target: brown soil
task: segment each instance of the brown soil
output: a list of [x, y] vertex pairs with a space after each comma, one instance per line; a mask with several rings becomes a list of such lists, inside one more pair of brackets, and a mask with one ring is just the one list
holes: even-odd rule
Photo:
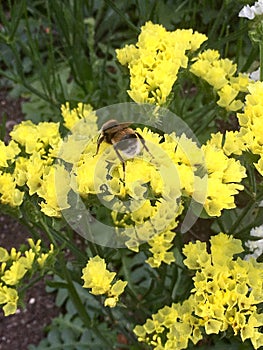
[[[4, 317], [1, 308], [0, 311], [0, 350], [26, 350], [29, 344], [33, 344], [37, 345], [45, 335], [44, 329], [59, 312], [55, 305], [55, 295], [50, 294], [45, 291], [45, 286], [44, 281], [40, 281], [35, 286], [30, 289], [26, 295], [25, 304], [25, 308], [19, 308], [15, 315]], [[18, 249], [20, 245], [26, 243], [27, 238], [31, 236], [28, 230], [18, 222], [0, 212], [0, 246], [4, 247], [9, 250], [12, 246]], [[8, 98], [8, 92], [2, 89], [0, 92], [0, 125], [6, 114], [6, 134], [10, 132], [15, 124], [20, 122], [23, 118], [21, 110], [22, 99], [12, 99]], [[8, 137], [6, 135], [5, 141]]]

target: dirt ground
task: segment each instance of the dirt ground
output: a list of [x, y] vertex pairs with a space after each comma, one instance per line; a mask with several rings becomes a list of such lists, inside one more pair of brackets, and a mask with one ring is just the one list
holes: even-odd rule
[[[59, 312], [55, 305], [55, 295], [49, 294], [45, 291], [45, 283], [42, 280], [27, 292], [24, 309], [20, 308], [15, 315], [4, 317], [1, 309], [0, 312], [0, 350], [26, 350], [29, 344], [37, 344], [45, 335], [44, 329]], [[0, 246], [4, 247], [9, 250], [12, 247], [18, 248], [22, 244], [30, 237], [30, 232], [18, 222], [0, 212]], [[0, 92], [0, 124], [2, 123], [4, 115], [6, 115], [6, 130], [8, 134], [15, 124], [20, 122], [23, 118], [21, 107], [22, 99], [17, 100], [8, 98], [8, 93], [4, 88]]]

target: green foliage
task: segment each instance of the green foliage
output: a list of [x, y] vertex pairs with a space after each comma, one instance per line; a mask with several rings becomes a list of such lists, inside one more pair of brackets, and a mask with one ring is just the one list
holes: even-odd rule
[[225, 350], [227, 346], [227, 348], [229, 350], [253, 350], [253, 348], [251, 344], [249, 342], [241, 343], [239, 341], [235, 340], [230, 342], [226, 344], [226, 342], [222, 340], [218, 340], [218, 338], [215, 343], [211, 345], [208, 341], [207, 344], [194, 346], [189, 346], [189, 350], [191, 349], [206, 350]]
[[[59, 106], [66, 101], [79, 101], [92, 102], [93, 106], [97, 107], [107, 103], [114, 95], [111, 90], [117, 85], [121, 84], [115, 72], [117, 68], [113, 58], [113, 49], [109, 45], [109, 35], [99, 42], [95, 43], [95, 37], [96, 13], [99, 21], [101, 14], [97, 7], [91, 8], [86, 1], [38, 1], [28, 5], [26, 1], [22, 0], [11, 5], [5, 10], [1, 4], [0, 11], [0, 17], [3, 24], [3, 30], [0, 36], [0, 44], [1, 52], [0, 61], [1, 65], [0, 74], [8, 79], [14, 86], [13, 95], [22, 93], [31, 100], [26, 104], [23, 111], [27, 117], [35, 121], [44, 120], [55, 120], [59, 117]], [[104, 36], [106, 29], [102, 25], [98, 35]], [[10, 20], [6, 17], [10, 15]], [[45, 115], [41, 112], [45, 110]]]
[[[65, 285], [61, 279], [57, 278], [50, 284], [54, 287], [49, 290], [54, 292], [56, 286], [57, 289], [56, 305], [60, 307], [64, 306], [65, 310], [65, 313], [53, 319], [52, 323], [47, 328], [48, 333], [47, 338], [41, 341], [38, 346], [29, 345], [29, 350], [40, 350], [47, 349], [58, 350], [71, 349], [69, 350], [88, 349], [93, 349], [104, 350], [106, 346], [114, 346], [117, 336], [115, 331], [107, 327], [106, 323], [100, 322], [98, 318], [102, 310], [99, 302], [79, 285], [75, 282], [75, 286], [83, 304], [93, 321], [93, 327], [88, 329], [79, 316], [76, 309], [69, 298], [69, 294]], [[97, 332], [101, 333], [107, 341], [105, 344], [102, 339], [97, 336]]]
[[[79, 102], [89, 103], [96, 109], [116, 103], [129, 101], [129, 81], [125, 69], [116, 62], [115, 49], [136, 42], [140, 27], [147, 21], [162, 24], [169, 30], [177, 28], [191, 28], [209, 36], [206, 47], [219, 50], [222, 56], [234, 59], [240, 71], [248, 71], [258, 56], [258, 48], [251, 46], [247, 34], [247, 23], [236, 16], [245, 1], [169, 0], [130, 1], [92, 0], [41, 0], [30, 2], [26, 0], [16, 0], [0, 5], [0, 72], [1, 82], [7, 82], [12, 97], [23, 96], [28, 100], [21, 106], [25, 117], [37, 123], [43, 121], [60, 121], [60, 106], [68, 100], [73, 107]], [[181, 249], [184, 243], [178, 234], [173, 250], [176, 260], [175, 264], [162, 266], [158, 269], [152, 269], [144, 262], [150, 255], [148, 248], [141, 247], [140, 254], [124, 249], [115, 250], [81, 242], [76, 244], [74, 234], [68, 229], [65, 221], [48, 218], [39, 210], [37, 197], [31, 197], [18, 208], [13, 209], [0, 205], [0, 211], [20, 220], [29, 226], [34, 237], [39, 238], [38, 231], [45, 232], [47, 237], [61, 252], [50, 272], [55, 275], [54, 280], [49, 282], [50, 290], [57, 293], [56, 304], [64, 313], [55, 318], [47, 329], [47, 337], [37, 346], [30, 345], [29, 350], [51, 349], [110, 349], [117, 348], [138, 349], [147, 348], [137, 342], [133, 333], [134, 326], [142, 323], [162, 306], [183, 301], [193, 288], [193, 282], [189, 270], [184, 267]], [[169, 103], [169, 108], [186, 122], [202, 143], [215, 131], [219, 129], [224, 131], [231, 122], [232, 112], [227, 112], [218, 106], [213, 88], [203, 81], [201, 88], [205, 93], [199, 95], [197, 79], [189, 73], [180, 73], [180, 84], [175, 84]], [[262, 199], [262, 184], [251, 170], [245, 183], [245, 191], [237, 196], [238, 208], [224, 211], [221, 217], [213, 221], [210, 232], [205, 232], [205, 239], [213, 232], [223, 232], [233, 234], [244, 241], [248, 239], [251, 228], [262, 224], [263, 208], [257, 205]], [[128, 282], [125, 300], [112, 310], [103, 306], [103, 298], [92, 295], [82, 287], [81, 272], [88, 258], [97, 254], [104, 257], [112, 271], [116, 271], [121, 278]], [[197, 345], [189, 345], [189, 349], [214, 349], [247, 350], [252, 349], [250, 342], [241, 343], [232, 337], [230, 343], [224, 333], [224, 338], [209, 336]], [[88, 203], [99, 221], [104, 221], [106, 209], [90, 197]], [[5, 138], [5, 115], [0, 126], [0, 140]], [[75, 263], [66, 264], [62, 254], [66, 252]], [[118, 344], [118, 335], [123, 335], [129, 345]], [[250, 167], [255, 160], [248, 154], [245, 160]], [[76, 203], [76, 216], [80, 212]]]
[[[106, 105], [129, 100], [126, 92], [128, 85], [128, 81], [116, 63], [114, 49], [134, 41], [139, 32], [139, 27], [149, 20], [163, 25], [170, 30], [177, 28], [190, 28], [210, 35], [207, 46], [219, 50], [223, 56], [237, 59], [239, 66], [248, 68], [257, 55], [257, 50], [251, 47], [247, 39], [243, 40], [247, 32], [246, 23], [240, 25], [236, 15], [242, 6], [239, 1], [223, 1], [219, 3], [215, 1], [163, 1], [152, 0], [145, 2], [135, 0], [126, 2], [118, 1], [92, 1], [80, 0], [76, 1], [42, 0], [29, 3], [25, 0], [8, 2], [0, 7], [0, 19], [3, 25], [0, 34], [0, 74], [12, 85], [12, 96], [23, 95], [29, 99], [23, 106], [23, 111], [27, 118], [35, 121], [52, 120], [57, 121], [60, 115], [60, 105], [67, 101], [74, 103], [81, 101], [90, 103], [95, 109]], [[179, 112], [182, 107], [182, 97], [179, 104], [175, 98], [176, 107], [175, 112]], [[203, 125], [209, 125], [204, 119]]]

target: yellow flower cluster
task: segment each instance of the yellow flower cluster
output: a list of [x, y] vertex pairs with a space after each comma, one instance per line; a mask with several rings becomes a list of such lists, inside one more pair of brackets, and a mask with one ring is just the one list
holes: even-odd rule
[[196, 51], [207, 38], [206, 36], [190, 29], [185, 30], [179, 29], [172, 32], [167, 31], [162, 25], [153, 24], [152, 22], [147, 22], [142, 28], [136, 45], [127, 45], [122, 49], [116, 50], [117, 58], [122, 65], [128, 65], [130, 72], [130, 89], [128, 93], [133, 100], [138, 103], [147, 103], [163, 105], [171, 91], [174, 83], [176, 81], [178, 72], [181, 67], [186, 68], [188, 63], [187, 51], [191, 52]]
[[107, 270], [105, 260], [97, 256], [93, 257], [95, 258], [90, 258], [86, 266], [82, 271], [83, 273], [82, 278], [84, 282], [83, 288], [91, 288], [90, 293], [96, 295], [105, 295], [107, 296], [104, 302], [104, 306], [115, 307], [128, 282], [119, 280], [112, 285], [112, 282], [116, 275], [115, 271], [114, 273]]
[[83, 121], [84, 120], [90, 120], [92, 114], [93, 115], [95, 116], [95, 114], [91, 105], [82, 103], [78, 103], [77, 107], [72, 109], [70, 109], [69, 101], [65, 103], [67, 104], [61, 106], [61, 113], [64, 120], [64, 125], [67, 129], [72, 130], [78, 125], [78, 123]]
[[32, 196], [37, 193], [40, 199], [39, 203], [42, 212], [49, 216], [57, 217], [61, 217], [61, 210], [68, 208], [67, 195], [70, 189], [70, 177], [68, 172], [63, 165], [57, 162], [58, 157], [63, 159], [67, 162], [74, 163], [77, 159], [76, 152], [76, 148], [80, 149], [87, 140], [79, 137], [80, 134], [90, 135], [94, 136], [97, 132], [96, 116], [91, 111], [90, 105], [86, 105], [79, 103], [77, 108], [71, 111], [68, 103], [61, 107], [65, 126], [72, 129], [72, 134], [68, 136], [67, 142], [62, 142], [62, 138], [59, 130], [60, 124], [51, 122], [43, 122], [36, 125], [29, 121], [25, 121], [15, 126], [10, 135], [13, 138], [7, 146], [0, 140], [0, 203], [14, 207], [22, 205], [25, 190]]
[[173, 262], [175, 262], [175, 258], [173, 252], [168, 252], [168, 251], [173, 245], [172, 241], [176, 235], [176, 233], [171, 231], [166, 231], [159, 234], [157, 234], [147, 242], [152, 247], [148, 250], [153, 254], [153, 256], [148, 258], [146, 261], [150, 266], [154, 268], [158, 268], [161, 264], [163, 262], [169, 265]]
[[237, 67], [230, 59], [221, 59], [218, 51], [209, 49], [199, 54], [195, 59], [190, 69], [193, 74], [207, 81], [209, 85], [213, 86], [220, 98], [217, 103], [220, 107], [224, 108], [228, 111], [236, 111], [241, 109], [244, 103], [239, 99], [237, 97], [240, 92], [248, 92], [248, 85], [251, 81], [248, 76], [248, 75], [240, 73], [236, 76], [235, 75]]
[[246, 97], [246, 100], [243, 113], [238, 113], [237, 115], [239, 122], [240, 127], [239, 136], [243, 143], [243, 150], [249, 151], [254, 154], [259, 156], [259, 160], [254, 164], [259, 173], [263, 176], [263, 83], [259, 81], [249, 86], [249, 93]]
[[[113, 147], [105, 142], [101, 144], [100, 151], [96, 156], [98, 128], [96, 114], [90, 111], [90, 107], [80, 104], [73, 111], [69, 111], [69, 105], [62, 106], [63, 114], [71, 128], [70, 134], [62, 141], [58, 123], [40, 123], [36, 125], [29, 121], [16, 125], [11, 134], [12, 140], [8, 146], [0, 144], [4, 151], [2, 156], [0, 182], [6, 185], [1, 187], [1, 195], [0, 199], [3, 204], [22, 204], [23, 190], [28, 192], [30, 196], [37, 195], [42, 212], [49, 216], [60, 217], [63, 209], [69, 208], [68, 193], [73, 188], [87, 203], [98, 197], [100, 206], [106, 202], [109, 209], [109, 219], [122, 240], [124, 233], [126, 246], [135, 251], [139, 251], [139, 245], [143, 242], [149, 242], [153, 256], [146, 261], [153, 267], [158, 267], [162, 262], [167, 263], [174, 261], [173, 253], [167, 251], [172, 247], [173, 231], [178, 225], [178, 218], [184, 208], [182, 198], [192, 198], [199, 203], [204, 204], [205, 209], [210, 216], [220, 216], [222, 209], [235, 208], [234, 197], [244, 187], [239, 184], [245, 176], [245, 170], [236, 159], [230, 158], [227, 154], [238, 150], [240, 146], [230, 132], [226, 138], [224, 146], [222, 146], [222, 134], [217, 134], [201, 148], [183, 134], [179, 137], [173, 133], [162, 137], [146, 128], [136, 130], [144, 138], [149, 152], [141, 146], [141, 153], [132, 158], [123, 155], [125, 162], [125, 174], [123, 170], [123, 166]], [[8, 184], [7, 178], [11, 178], [13, 189], [4, 191]], [[58, 159], [71, 164], [72, 169], [68, 170]], [[13, 202], [7, 198], [12, 195]]]
[[13, 175], [9, 172], [5, 172], [9, 167], [15, 161], [15, 157], [20, 153], [20, 149], [16, 142], [12, 141], [6, 146], [3, 141], [0, 141], [0, 191], [1, 203], [13, 207], [19, 206], [23, 201], [24, 193], [18, 189], [16, 185], [16, 181]]
[[221, 233], [211, 238], [211, 253], [207, 252], [206, 243], [201, 242], [189, 243], [184, 247], [183, 252], [186, 257], [184, 263], [189, 269], [196, 270], [195, 276], [193, 277], [194, 287], [189, 298], [181, 304], [174, 304], [170, 307], [166, 306], [153, 315], [143, 326], [136, 326], [134, 331], [140, 341], [153, 345], [155, 350], [161, 350], [186, 349], [190, 340], [195, 344], [203, 338], [203, 334], [218, 334], [231, 329], [235, 336], [240, 335], [242, 342], [249, 338], [255, 350], [263, 346], [263, 333], [259, 330], [263, 325], [263, 314], [258, 312], [257, 305], [263, 302], [263, 263], [257, 263], [254, 258], [246, 262], [238, 257], [235, 261], [233, 256], [242, 252], [242, 241]]
[[[19, 143], [20, 147], [24, 149], [24, 154], [17, 158], [14, 173], [16, 181], [19, 186], [27, 186], [31, 196], [35, 193], [44, 200], [40, 202], [41, 209], [46, 215], [53, 216], [60, 216], [60, 206], [58, 203], [57, 195], [54, 191], [55, 184], [55, 180], [52, 168], [57, 155], [58, 148], [61, 142], [61, 138], [59, 130], [59, 123], [45, 122], [36, 125], [29, 121], [16, 125], [10, 134], [13, 140]], [[64, 166], [60, 166], [62, 172]], [[67, 203], [65, 203], [65, 208], [67, 207]]]
[[[160, 143], [161, 137], [146, 128], [138, 131], [144, 139], [151, 154], [144, 149], [140, 155], [125, 160], [125, 174], [123, 173], [123, 167], [112, 146], [102, 142], [98, 155], [94, 156], [97, 146], [95, 142], [90, 142], [77, 163], [73, 167], [72, 173], [76, 175], [77, 190], [80, 195], [85, 198], [94, 194], [98, 194], [102, 202], [110, 203], [112, 221], [117, 233], [119, 228], [123, 228], [127, 239], [126, 244], [131, 250], [138, 251], [139, 243], [146, 242], [157, 234], [171, 230], [177, 226], [177, 219], [182, 209], [180, 202], [181, 193], [179, 176], [174, 163], [170, 161], [174, 156], [174, 149], [178, 142], [171, 142], [168, 151], [168, 144]], [[181, 169], [180, 177], [185, 178], [187, 171], [192, 173], [191, 164], [185, 164]], [[177, 161], [183, 162], [178, 157]], [[165, 257], [162, 253], [159, 257]], [[188, 183], [188, 188], [192, 187]], [[123, 180], [125, 175], [125, 184]]]
[[[15, 126], [13, 130], [10, 134], [12, 138], [11, 144], [15, 144], [19, 151], [13, 161], [15, 165], [12, 173], [8, 172], [4, 173], [0, 177], [0, 182], [4, 182], [7, 187], [7, 180], [11, 178], [16, 191], [13, 194], [13, 199], [8, 202], [3, 200], [9, 192], [2, 193], [1, 202], [5, 204], [14, 205], [14, 199], [17, 199], [21, 192], [18, 188], [24, 189], [26, 184], [30, 196], [36, 194], [44, 200], [40, 202], [41, 209], [46, 215], [55, 216], [59, 216], [60, 207], [58, 204], [57, 196], [53, 189], [55, 181], [52, 169], [61, 139], [59, 131], [59, 123], [45, 122], [36, 125], [29, 121], [25, 121]], [[18, 206], [23, 201], [19, 198], [15, 204]], [[65, 201], [64, 208], [67, 207], [66, 199]], [[3, 167], [2, 169], [8, 170], [8, 168]], [[66, 181], [62, 184], [66, 186]]]
[[[102, 143], [99, 153], [94, 157], [97, 146], [95, 142], [90, 142], [78, 161], [74, 166], [72, 171], [76, 176], [77, 191], [82, 197], [87, 198], [91, 195], [98, 194], [102, 200], [111, 204], [111, 212], [112, 220], [117, 232], [119, 228], [123, 228], [128, 239], [125, 244], [130, 249], [138, 251], [140, 242], [148, 242], [154, 255], [146, 261], [153, 267], [158, 267], [162, 262], [171, 263], [174, 259], [173, 254], [167, 251], [172, 247], [172, 241], [175, 234], [170, 232], [177, 227], [177, 219], [183, 210], [181, 196], [193, 198], [198, 202], [203, 203], [206, 211], [210, 216], [220, 216], [223, 209], [235, 208], [234, 195], [244, 188], [239, 184], [246, 175], [245, 170], [239, 161], [226, 155], [223, 148], [221, 134], [214, 135], [207, 144], [200, 148], [191, 140], [184, 135], [178, 137], [174, 134], [164, 136], [164, 143], [158, 135], [144, 127], [144, 130], [137, 130], [145, 140], [147, 146], [153, 157], [145, 149], [142, 153], [143, 157], [139, 156], [125, 160], [125, 185], [122, 180], [124, 175], [122, 165], [112, 146]], [[200, 167], [206, 168], [202, 177], [197, 173]]]
[[[243, 189], [243, 185], [239, 184], [246, 175], [246, 169], [241, 165], [240, 161], [233, 158], [227, 157], [225, 149], [226, 143], [222, 146], [223, 135], [219, 132], [216, 134], [212, 134], [210, 140], [208, 140], [206, 144], [201, 147], [204, 153], [208, 178], [207, 183], [207, 196], [203, 207], [210, 216], [220, 216], [223, 209], [231, 209], [236, 207], [234, 199], [234, 195]], [[228, 140], [227, 146], [229, 149], [229, 137]]]
[[26, 274], [30, 271], [32, 274], [32, 271], [38, 269], [43, 270], [46, 265], [47, 259], [54, 254], [54, 248], [52, 244], [50, 246], [50, 250], [46, 253], [43, 252], [41, 248], [41, 242], [39, 239], [35, 244], [32, 239], [28, 240], [30, 247], [30, 249], [24, 252], [23, 256], [20, 251], [17, 252], [13, 247], [9, 253], [5, 248], [1, 247], [0, 248], [0, 305], [4, 305], [3, 309], [5, 316], [12, 314], [14, 314], [17, 308], [17, 304], [19, 299], [19, 295], [17, 290], [14, 286], [18, 286], [21, 281]]

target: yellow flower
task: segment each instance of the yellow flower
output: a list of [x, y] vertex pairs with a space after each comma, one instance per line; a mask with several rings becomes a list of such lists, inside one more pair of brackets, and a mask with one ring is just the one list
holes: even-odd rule
[[230, 83], [233, 88], [239, 91], [244, 92], [248, 92], [248, 88], [249, 84], [253, 83], [251, 79], [250, 80], [248, 74], [240, 73], [239, 73], [237, 77], [230, 76]]
[[1, 247], [0, 248], [0, 261], [1, 263], [9, 260], [10, 257], [8, 252], [5, 248]]
[[111, 283], [114, 278], [116, 274], [115, 272], [110, 272], [107, 270], [105, 260], [97, 256], [93, 257], [95, 258], [90, 258], [86, 266], [82, 271], [83, 271], [82, 279], [84, 280], [83, 288], [91, 288], [91, 293], [95, 295], [105, 294], [109, 291], [111, 287]]
[[15, 176], [20, 176], [21, 181], [24, 176], [26, 177], [26, 183], [29, 189], [29, 195], [32, 195], [31, 196], [38, 191], [41, 186], [42, 179], [44, 172], [49, 166], [46, 160], [42, 159], [40, 154], [38, 152], [34, 151], [32, 154], [25, 162], [21, 160], [21, 161], [15, 171]]
[[138, 103], [144, 103], [146, 102], [154, 104], [161, 105], [165, 103], [172, 89], [173, 85], [177, 78], [180, 67], [186, 68], [188, 60], [186, 53], [187, 50], [196, 51], [207, 38], [205, 35], [195, 32], [190, 29], [186, 30], [177, 30], [173, 32], [168, 32], [163, 26], [154, 24], [148, 21], [141, 29], [137, 44], [126, 46], [122, 49], [116, 50], [118, 60], [124, 65], [128, 65], [130, 72], [130, 89], [128, 93], [133, 100]]
[[[105, 179], [107, 174], [107, 169], [105, 163], [101, 161], [98, 163], [99, 156], [93, 157], [95, 153], [95, 146], [94, 148], [94, 152], [89, 153], [84, 153], [80, 158], [79, 162], [74, 165], [73, 171], [76, 175], [74, 179], [77, 186], [78, 193], [82, 196], [85, 197], [89, 194], [100, 192], [100, 186], [105, 183]], [[105, 143], [101, 146], [101, 150], [103, 153], [103, 149], [107, 147]]]
[[237, 184], [246, 176], [245, 169], [240, 163], [239, 161], [232, 158], [227, 157], [223, 149], [222, 142], [222, 135], [219, 133], [211, 135], [211, 139], [207, 141], [206, 145], [201, 146], [204, 153], [208, 176], [206, 200], [205, 199], [204, 207], [207, 213], [211, 216], [220, 216], [223, 209], [230, 209], [235, 207], [234, 196], [239, 191], [243, 189], [243, 185]]
[[217, 90], [222, 88], [226, 84], [229, 82], [227, 76], [230, 71], [235, 72], [235, 66], [230, 68], [229, 65], [229, 60], [227, 60], [228, 65], [221, 59], [218, 51], [209, 49], [197, 55], [197, 58], [194, 58], [194, 62], [191, 67], [190, 70], [192, 73], [208, 82], [211, 85]]
[[128, 283], [129, 282], [118, 280], [116, 283], [111, 286], [111, 288], [108, 293], [108, 297], [106, 298], [104, 302], [104, 306], [115, 307], [119, 299], [119, 296], [123, 293], [125, 288]]
[[48, 258], [54, 254], [54, 247], [52, 243], [50, 246], [50, 247], [49, 251], [46, 253], [41, 253], [37, 259], [37, 261], [41, 269], [43, 269], [45, 265]]
[[[97, 125], [96, 124], [97, 118], [93, 110], [92, 106], [88, 104], [78, 103], [77, 107], [72, 109], [70, 109], [69, 101], [65, 103], [67, 104], [61, 106], [61, 113], [64, 120], [64, 126], [68, 129], [74, 131], [72, 132], [76, 132], [76, 126], [79, 130], [78, 123], [81, 121], [82, 128], [85, 124], [87, 124], [89, 131], [93, 131], [94, 132], [96, 130], [92, 130], [91, 126]], [[84, 134], [85, 130], [82, 130], [83, 134]]]
[[104, 302], [104, 306], [115, 307], [119, 299], [119, 297], [124, 291], [124, 289], [128, 283], [120, 280], [119, 279], [116, 283], [112, 284], [112, 282], [117, 273], [113, 272], [110, 272], [107, 270], [105, 260], [97, 256], [93, 257], [95, 258], [90, 258], [86, 266], [82, 271], [83, 273], [82, 278], [84, 282], [83, 288], [91, 288], [90, 294], [91, 293], [95, 295], [100, 295], [105, 294], [107, 297]]
[[218, 334], [220, 330], [222, 323], [223, 322], [214, 319], [210, 319], [206, 321], [204, 325], [205, 325], [205, 330], [206, 334]]
[[40, 188], [37, 190], [37, 194], [45, 200], [40, 203], [41, 209], [47, 216], [61, 217], [61, 211], [70, 207], [67, 196], [70, 189], [70, 179], [69, 174], [63, 165], [56, 164], [47, 169], [46, 173], [44, 173]]
[[37, 128], [37, 147], [38, 149], [42, 148], [46, 148], [48, 146], [52, 146], [50, 147], [55, 148], [60, 141], [61, 140], [59, 130], [59, 123], [47, 122], [41, 122], [36, 126]]
[[202, 77], [211, 85], [216, 89], [214, 90], [219, 90], [223, 88], [228, 82], [226, 75], [226, 73], [222, 67], [218, 66], [213, 66], [213, 64], [207, 72], [205, 77]]
[[168, 252], [169, 249], [173, 246], [172, 242], [176, 234], [176, 233], [171, 231], [167, 231], [159, 234], [156, 234], [153, 238], [148, 241], [148, 244], [152, 247], [148, 250], [153, 254], [153, 256], [148, 258], [146, 261], [150, 266], [154, 268], [158, 268], [161, 264], [163, 262], [169, 265], [176, 260], [175, 259], [173, 252]]
[[13, 130], [10, 133], [10, 137], [11, 135], [12, 139], [19, 143], [20, 145], [25, 147], [25, 149], [26, 153], [31, 154], [35, 149], [36, 151], [36, 143], [38, 139], [38, 133], [37, 126], [32, 122], [28, 120], [29, 121], [24, 121], [14, 126]]
[[[223, 147], [224, 153], [228, 156], [232, 154], [239, 155], [243, 154], [242, 153], [245, 149], [244, 141], [243, 141], [240, 133], [238, 132], [240, 131], [226, 131], [225, 136], [225, 141]], [[221, 144], [222, 140], [220, 143]]]
[[224, 108], [228, 111], [236, 111], [241, 109], [243, 105], [243, 102], [240, 100], [235, 100], [239, 92], [239, 91], [235, 89], [229, 84], [225, 84], [218, 92], [218, 94], [220, 98], [217, 102], [217, 103], [220, 107]]
[[20, 191], [20, 190], [16, 188], [16, 183], [14, 178], [12, 174], [8, 173], [1, 173], [0, 171], [0, 200], [2, 204], [9, 205], [12, 207], [20, 206], [21, 205], [23, 201], [24, 193]]
[[8, 162], [9, 160], [12, 164], [15, 160], [15, 158], [20, 152], [21, 151], [17, 143], [12, 140], [11, 139], [10, 143], [6, 146], [4, 142], [0, 140], [0, 167], [8, 167]]
[[219, 60], [220, 59], [220, 55], [219, 51], [211, 49], [208, 49], [198, 54], [198, 57], [193, 60], [196, 61], [201, 61], [206, 62], [213, 63]]
[[220, 98], [217, 103], [220, 107], [224, 108], [228, 111], [235, 111], [240, 110], [243, 106], [242, 101], [236, 98], [240, 92], [248, 92], [248, 86], [251, 81], [247, 75], [240, 73], [236, 76], [233, 75], [236, 73], [237, 66], [229, 59], [221, 59], [218, 51], [209, 49], [197, 55], [199, 56], [193, 59], [194, 62], [191, 67], [190, 70], [193, 74], [208, 82], [208, 84], [213, 86]]
[[10, 256], [11, 260], [15, 261], [18, 260], [21, 255], [21, 252], [19, 251], [15, 251], [17, 250], [13, 247], [12, 247], [10, 252]]
[[253, 164], [262, 176], [263, 172], [263, 164], [262, 160], [263, 150], [263, 117], [262, 119], [263, 111], [263, 104], [262, 100], [263, 92], [263, 83], [259, 81], [248, 86], [249, 93], [246, 97], [244, 112], [237, 114], [240, 126], [241, 126], [239, 134], [240, 139], [242, 140], [244, 145], [243, 149], [251, 151], [254, 154], [259, 156], [258, 162]]
[[261, 175], [263, 176], [263, 153], [260, 157], [259, 161], [256, 163], [254, 163], [254, 165], [257, 170], [260, 174]]
[[15, 168], [13, 174], [13, 175], [18, 186], [22, 186], [26, 184], [27, 178], [27, 167], [28, 159], [23, 157], [18, 157], [15, 162]]
[[[58, 150], [57, 154], [58, 158], [62, 159], [66, 162], [74, 164], [78, 163], [80, 160], [81, 155], [87, 146], [87, 142], [91, 136], [90, 136], [88, 132], [82, 131], [85, 132], [85, 137], [80, 137], [80, 134], [77, 132], [73, 132], [66, 137]], [[81, 121], [79, 127], [81, 127], [81, 125], [86, 126], [87, 123], [81, 123]], [[93, 135], [98, 133], [96, 131]], [[94, 152], [95, 154], [95, 150], [94, 148]]]
[[41, 249], [41, 241], [39, 238], [36, 243], [34, 242], [32, 238], [29, 238], [28, 241], [28, 243], [31, 248], [34, 252], [39, 253]]
[[19, 124], [15, 125], [13, 129], [10, 133], [11, 138], [24, 147], [27, 154], [31, 154], [36, 151], [42, 153], [40, 154], [45, 154], [45, 149], [48, 144], [51, 148], [55, 148], [60, 141], [59, 127], [59, 123], [47, 122], [42, 122], [37, 125], [34, 124], [30, 121], [24, 121]]
[[[233, 256], [243, 251], [242, 245], [241, 241], [230, 236], [221, 233], [211, 238], [211, 261], [201, 268], [194, 278], [194, 283], [195, 287], [193, 291], [195, 294], [197, 305], [196, 303], [195, 314], [205, 320], [205, 329], [207, 334], [216, 333], [220, 331], [226, 331], [230, 326], [236, 336], [246, 324], [246, 316], [250, 316], [255, 310], [255, 305], [261, 302], [255, 299], [253, 293], [255, 286], [251, 279], [253, 275], [257, 281], [261, 280], [263, 275], [262, 264], [252, 265], [254, 262], [244, 261], [239, 258], [234, 262]], [[187, 249], [183, 252], [190, 257], [192, 250]], [[261, 294], [263, 289], [261, 282]], [[203, 254], [198, 251], [198, 255]], [[252, 327], [251, 331], [255, 331]]]
[[203, 338], [203, 334], [218, 334], [232, 330], [235, 336], [241, 335], [242, 341], [250, 339], [255, 349], [262, 347], [263, 339], [260, 329], [263, 325], [263, 315], [257, 307], [263, 300], [263, 286], [262, 282], [263, 274], [262, 263], [258, 263], [254, 260], [246, 261], [239, 258], [235, 260], [233, 256], [242, 251], [242, 242], [230, 236], [221, 233], [211, 238], [211, 254], [206, 251], [206, 243], [198, 242], [186, 244], [182, 251], [186, 257], [184, 263], [191, 269], [196, 270], [193, 278], [194, 286], [189, 297], [182, 304], [178, 303], [170, 306], [165, 306], [159, 310], [141, 326], [137, 325], [134, 331], [140, 341], [151, 345], [155, 350], [164, 349], [187, 349], [190, 340], [195, 344]]
[[[39, 266], [43, 269], [43, 265], [47, 259], [46, 255], [51, 256], [54, 252], [54, 248], [51, 244], [48, 254], [43, 254], [41, 246], [41, 240], [39, 240], [35, 243], [32, 239], [29, 239], [28, 242], [31, 248], [25, 251], [23, 255], [20, 251], [18, 251], [14, 248], [12, 248], [9, 254], [4, 248], [0, 247], [0, 262], [2, 262], [0, 266], [0, 304], [4, 305], [3, 310], [6, 316], [15, 313], [19, 296], [17, 290], [13, 288], [10, 288], [10, 286], [20, 285], [22, 280], [27, 274], [29, 272], [35, 271], [35, 266], [39, 271]], [[38, 264], [36, 267], [36, 261]]]
[[[211, 237], [210, 242], [211, 240], [211, 250], [212, 260], [213, 264], [217, 264], [219, 265], [227, 262], [228, 259], [232, 259], [233, 255], [236, 254], [240, 253], [244, 250], [242, 247], [242, 242], [238, 239], [233, 238], [232, 236], [228, 236], [222, 233], [219, 234]], [[224, 254], [222, 256], [222, 252], [223, 250]]]
[[139, 59], [139, 52], [137, 48], [133, 45], [124, 45], [126, 46], [122, 49], [116, 49], [116, 55], [118, 60], [121, 64], [122, 65], [128, 65], [128, 64], [130, 61]]
[[13, 262], [13, 263], [9, 270], [6, 270], [4, 275], [1, 278], [1, 280], [5, 282], [6, 284], [11, 286], [14, 285], [15, 285], [23, 278], [27, 271], [27, 269], [22, 263], [21, 265], [19, 261], [15, 261], [17, 262]]
[[195, 344], [202, 339], [202, 336], [197, 319], [192, 315], [193, 309], [193, 304], [194, 300], [190, 298], [181, 304], [174, 304], [170, 307], [166, 306], [159, 310], [156, 314], [152, 315], [152, 319], [147, 319], [143, 326], [136, 325], [134, 332], [137, 336], [139, 341], [148, 343], [152, 345], [154, 349], [158, 350], [161, 349], [168, 349], [166, 350], [178, 349], [178, 350], [187, 348], [190, 339]]
[[18, 295], [17, 291], [15, 289], [7, 287], [8, 286], [2, 286], [0, 283], [0, 306], [1, 304], [5, 304], [3, 307], [4, 315], [7, 316], [8, 316], [15, 313], [16, 309], [17, 309]]
[[187, 257], [184, 261], [184, 264], [190, 269], [196, 270], [206, 266], [206, 265], [211, 263], [211, 258], [209, 254], [207, 253], [206, 248], [206, 244], [207, 243], [198, 241], [194, 243], [191, 242], [184, 246], [183, 250], [183, 254]]
[[243, 342], [247, 339], [251, 339], [252, 344], [255, 350], [256, 349], [261, 349], [259, 348], [263, 346], [263, 336], [262, 332], [259, 331], [259, 328], [262, 327], [263, 321], [263, 313], [259, 314], [255, 312], [253, 312], [246, 323], [244, 325], [241, 330], [241, 338]]
[[145, 219], [149, 219], [154, 213], [154, 208], [151, 203], [149, 199], [148, 199], [143, 202], [143, 203], [139, 208], [133, 211], [132, 210], [131, 216], [132, 220], [136, 223], [138, 224], [142, 224], [143, 223]]
[[11, 285], [16, 285], [32, 267], [36, 254], [30, 249], [30, 250], [25, 252], [25, 256], [21, 256], [18, 260], [14, 261], [9, 269], [5, 271], [4, 275], [0, 279], [5, 282], [8, 285], [13, 286]]

